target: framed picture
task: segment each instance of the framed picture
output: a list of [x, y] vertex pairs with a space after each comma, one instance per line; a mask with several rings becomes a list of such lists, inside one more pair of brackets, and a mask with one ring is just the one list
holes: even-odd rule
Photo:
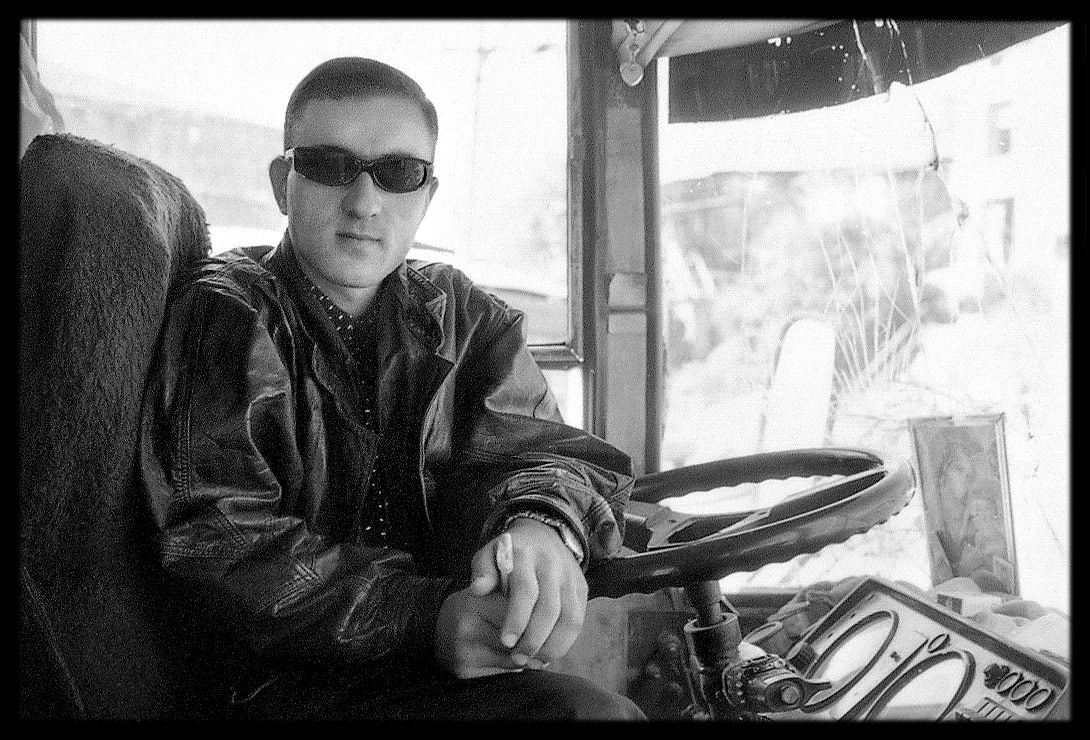
[[969, 577], [984, 590], [1019, 595], [1005, 440], [1004, 414], [993, 414], [964, 416], [920, 417], [909, 420], [927, 529], [932, 584], [937, 585], [958, 576]]

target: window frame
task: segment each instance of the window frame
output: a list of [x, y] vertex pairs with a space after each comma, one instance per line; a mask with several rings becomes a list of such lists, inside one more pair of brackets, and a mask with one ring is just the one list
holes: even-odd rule
[[[567, 370], [583, 366], [585, 362], [586, 329], [584, 319], [584, 240], [586, 231], [584, 227], [585, 167], [588, 160], [586, 138], [582, 133], [585, 106], [578, 82], [580, 77], [578, 48], [579, 40], [578, 21], [566, 20], [565, 25], [566, 47], [565, 51], [566, 69], [564, 81], [567, 104], [567, 144], [565, 156], [565, 166], [567, 221], [566, 232], [567, 286], [567, 332], [563, 341], [548, 343], [533, 343], [529, 346], [532, 356], [544, 370]], [[33, 55], [37, 59], [37, 19], [20, 19], [20, 31], [27, 40]]]
[[[586, 164], [589, 160], [587, 138], [584, 134], [584, 117], [585, 103], [582, 95], [578, 23], [570, 20], [566, 22], [566, 70], [567, 120], [566, 186], [567, 222], [566, 235], [568, 303], [567, 339], [559, 343], [529, 344], [530, 351], [535, 360], [545, 370], [564, 370], [584, 366], [586, 343], [591, 340], [584, 319], [585, 287], [587, 283], [584, 245], [587, 232], [585, 228]], [[584, 401], [588, 392], [584, 386]]]

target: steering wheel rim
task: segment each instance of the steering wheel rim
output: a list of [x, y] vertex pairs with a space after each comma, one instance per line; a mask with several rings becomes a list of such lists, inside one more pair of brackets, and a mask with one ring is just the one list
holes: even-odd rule
[[[587, 574], [590, 597], [618, 597], [630, 593], [651, 593], [665, 587], [682, 587], [706, 580], [718, 580], [734, 572], [750, 572], [771, 562], [783, 562], [845, 540], [889, 519], [911, 500], [916, 486], [915, 472], [906, 459], [890, 463], [872, 451], [850, 448], [810, 448], [741, 456], [647, 475], [637, 481], [626, 515], [625, 547], [621, 555], [594, 566]], [[663, 499], [719, 487], [779, 479], [815, 476], [843, 476], [790, 496], [773, 506], [723, 515], [687, 515], [658, 505]]]

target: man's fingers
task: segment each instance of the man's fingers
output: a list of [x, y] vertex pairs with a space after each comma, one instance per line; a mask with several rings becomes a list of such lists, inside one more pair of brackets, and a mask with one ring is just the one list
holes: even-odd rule
[[461, 678], [468, 678], [523, 669], [512, 659], [510, 649], [500, 642], [500, 629], [507, 612], [507, 601], [497, 593], [490, 593], [482, 597], [474, 596], [468, 589], [449, 595], [441, 607], [436, 628], [435, 656], [440, 665]]
[[462, 646], [464, 652], [461, 656], [463, 664], [474, 666], [482, 670], [478, 675], [487, 675], [491, 673], [521, 670], [525, 665], [513, 659], [511, 650], [500, 642], [498, 628], [486, 626], [493, 620], [487, 615], [482, 613], [483, 620], [471, 634], [464, 635]]
[[477, 575], [469, 585], [469, 589], [474, 596], [484, 596], [498, 588], [499, 580], [495, 575], [486, 574]]
[[504, 531], [476, 553], [472, 562], [471, 580], [469, 586], [470, 591], [477, 596], [482, 596], [497, 590], [506, 597], [509, 589], [509, 578], [514, 566], [514, 558], [511, 535]]
[[[515, 651], [546, 664], [566, 654], [582, 630], [585, 613], [585, 601], [579, 598], [579, 583], [564, 582], [556, 587], [556, 596], [545, 598], [546, 588], [542, 587], [542, 595], [527, 627]], [[530, 667], [542, 667], [532, 660], [526, 664]]]
[[573, 623], [560, 621], [556, 625], [553, 630], [528, 664], [529, 668], [539, 668], [543, 665], [534, 665], [534, 659], [540, 664], [546, 665], [564, 656], [571, 648], [582, 630]]
[[501, 584], [500, 574], [498, 574], [495, 551], [496, 541], [494, 540], [476, 552], [472, 560], [469, 589], [474, 596], [483, 596], [499, 589]]
[[540, 584], [538, 597], [532, 611], [529, 619], [514, 649], [516, 661], [523, 662], [522, 658], [531, 658], [535, 656], [553, 632], [561, 615], [562, 605], [554, 584], [546, 581]]
[[514, 559], [512, 538], [510, 533], [505, 531], [494, 540], [494, 559], [498, 575], [500, 592], [506, 598], [509, 591], [509, 579], [514, 567]]
[[471, 644], [466, 644], [457, 656], [455, 674], [462, 678], [469, 678], [505, 672], [517, 672], [525, 667], [512, 660], [510, 652], [496, 641], [493, 645], [483, 643]]
[[521, 638], [538, 601], [539, 591], [536, 577], [532, 570], [516, 569], [510, 577], [507, 610], [501, 632], [501, 641], [506, 648], [514, 648]]
[[476, 678], [504, 673], [517, 672], [524, 669], [520, 667], [506, 668], [492, 667], [473, 667], [475, 668], [464, 669], [456, 671], [457, 678], [468, 679]]

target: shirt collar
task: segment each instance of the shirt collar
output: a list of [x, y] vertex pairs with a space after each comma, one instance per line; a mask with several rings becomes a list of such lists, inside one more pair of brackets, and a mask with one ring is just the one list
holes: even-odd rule
[[303, 277], [311, 293], [325, 311], [337, 333], [349, 348], [355, 349], [369, 336], [373, 336], [377, 304], [382, 298], [382, 289], [377, 293], [375, 301], [360, 317], [353, 317], [338, 306], [316, 285], [308, 278], [304, 272]]
[[[436, 353], [450, 361], [453, 351], [452, 338], [445, 336], [446, 293], [418, 271], [403, 261], [398, 267], [383, 283], [373, 307], [377, 308], [382, 302], [393, 301], [407, 317], [418, 316], [424, 321], [409, 321], [412, 331]], [[262, 258], [262, 262], [287, 281], [294, 284], [297, 290], [311, 294], [312, 284], [298, 264], [289, 235], [286, 230], [278, 246]], [[315, 296], [315, 303], [322, 304]]]

